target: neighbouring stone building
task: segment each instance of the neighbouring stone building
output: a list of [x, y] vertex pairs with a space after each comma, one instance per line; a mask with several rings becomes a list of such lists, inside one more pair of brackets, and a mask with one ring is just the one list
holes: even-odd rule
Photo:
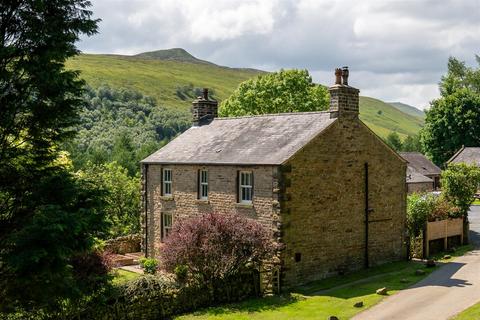
[[143, 211], [142, 227], [144, 236], [143, 249], [147, 256], [157, 256], [173, 222], [177, 219], [209, 212], [245, 215], [259, 221], [270, 231], [274, 240], [283, 244], [274, 262], [282, 287], [289, 287], [325, 277], [406, 257], [405, 236], [406, 202], [406, 161], [390, 148], [359, 119], [359, 90], [348, 85], [348, 69], [336, 69], [336, 83], [330, 89], [330, 110], [323, 112], [292, 113], [226, 118], [217, 118], [217, 103], [209, 98], [207, 89], [193, 104], [194, 125], [168, 144], [142, 161]]
[[447, 163], [464, 163], [470, 165], [475, 165], [479, 167], [480, 167], [480, 147], [463, 147], [449, 159]]
[[419, 192], [425, 192], [438, 190], [440, 186], [441, 169], [437, 166], [423, 154], [419, 152], [399, 152], [400, 156], [408, 162], [407, 174], [407, 178], [406, 180], [408, 193]]

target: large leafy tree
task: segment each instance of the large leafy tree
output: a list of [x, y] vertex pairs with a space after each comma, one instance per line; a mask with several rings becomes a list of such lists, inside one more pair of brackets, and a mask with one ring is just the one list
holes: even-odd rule
[[139, 190], [140, 180], [137, 176], [133, 177], [129, 176], [128, 170], [115, 162], [98, 165], [89, 163], [80, 171], [77, 174], [81, 177], [94, 182], [96, 186], [101, 186], [106, 193], [104, 197], [106, 204], [103, 212], [110, 225], [108, 232], [105, 236], [109, 238], [140, 232], [140, 203]]
[[422, 130], [422, 142], [427, 153], [437, 165], [442, 165], [457, 151], [463, 146], [476, 146], [480, 145], [480, 95], [466, 88], [462, 88], [431, 102], [431, 108], [427, 112], [425, 127]]
[[280, 113], [325, 110], [328, 105], [328, 92], [325, 87], [313, 83], [312, 79], [307, 70], [280, 70], [282, 71], [272, 73], [264, 74], [252, 79], [242, 82], [239, 86], [229, 98], [223, 101], [220, 107], [220, 114], [224, 116], [232, 116], [255, 115], [273, 113]]
[[[442, 77], [440, 84], [441, 97], [432, 101], [426, 115], [425, 126], [422, 130], [421, 135], [422, 144], [426, 152], [436, 164], [441, 165], [445, 163], [462, 145], [469, 146], [476, 146], [480, 145], [480, 68], [477, 69], [468, 67], [462, 62], [454, 58], [450, 58], [448, 64], [448, 71], [446, 75]], [[476, 56], [477, 61], [480, 66], [480, 58]]]
[[9, 0], [0, 2], [0, 302], [0, 308], [20, 306], [33, 307], [52, 305], [76, 293], [77, 289], [70, 262], [72, 257], [91, 248], [94, 236], [103, 231], [104, 223], [100, 212], [102, 205], [101, 191], [87, 180], [77, 180], [60, 160], [59, 145], [61, 141], [72, 135], [72, 126], [76, 123], [78, 110], [82, 105], [83, 82], [77, 78], [77, 72], [64, 70], [64, 61], [78, 53], [75, 43], [81, 34], [91, 35], [95, 33], [97, 21], [91, 18], [90, 2], [85, 0]]

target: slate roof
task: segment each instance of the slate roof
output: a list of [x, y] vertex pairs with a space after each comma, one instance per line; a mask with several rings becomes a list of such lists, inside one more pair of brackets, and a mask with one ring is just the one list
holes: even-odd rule
[[287, 160], [316, 136], [337, 120], [330, 118], [330, 112], [304, 112], [230, 118], [215, 118], [209, 125], [195, 126], [190, 128], [165, 146], [142, 161], [142, 163], [209, 164], [215, 164], [276, 165], [281, 164]]
[[409, 183], [433, 183], [433, 181], [432, 179], [428, 177], [423, 175], [416, 170], [412, 167], [408, 165], [407, 164], [406, 182]]
[[422, 175], [440, 175], [442, 170], [438, 167], [424, 155], [419, 152], [400, 152], [399, 155], [407, 161], [409, 166]]
[[480, 147], [464, 147], [458, 151], [448, 162], [451, 163], [460, 163], [473, 164], [479, 166], [480, 166]]

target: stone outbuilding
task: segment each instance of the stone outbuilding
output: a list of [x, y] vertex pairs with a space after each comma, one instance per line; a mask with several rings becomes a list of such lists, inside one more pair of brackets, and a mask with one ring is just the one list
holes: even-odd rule
[[409, 193], [416, 192], [436, 191], [440, 188], [441, 169], [437, 166], [423, 154], [419, 152], [399, 152], [400, 156], [408, 162], [407, 177], [407, 187]]
[[464, 163], [470, 165], [475, 165], [479, 167], [480, 167], [480, 147], [463, 147], [449, 159], [447, 163]]
[[168, 144], [142, 161], [143, 213], [142, 225], [144, 254], [153, 258], [158, 255], [167, 236], [176, 220], [209, 212], [244, 215], [257, 220], [269, 230], [274, 241], [282, 244], [274, 263], [275, 277], [283, 287], [290, 287], [348, 271], [406, 258], [405, 235], [406, 205], [406, 161], [390, 148], [359, 119], [359, 90], [348, 85], [348, 68], [336, 70], [336, 84], [330, 87], [330, 110], [322, 112], [291, 113], [225, 118], [217, 118], [217, 103], [209, 98], [207, 89], [193, 104], [193, 126]]

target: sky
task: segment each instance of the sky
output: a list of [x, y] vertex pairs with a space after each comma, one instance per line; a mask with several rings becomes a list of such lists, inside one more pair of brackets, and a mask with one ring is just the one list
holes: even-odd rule
[[336, 67], [349, 66], [350, 71], [349, 84], [360, 89], [362, 95], [374, 97], [386, 101], [400, 101], [422, 109], [429, 106], [429, 101], [438, 97], [438, 82], [446, 71], [448, 58], [454, 56], [472, 66], [476, 66], [475, 54], [480, 55], [480, 0], [336, 0], [242, 0], [92, 0], [94, 16], [103, 20], [99, 24], [99, 34], [92, 37], [83, 37], [77, 46], [85, 53], [103, 53], [132, 54], [168, 48], [183, 48], [198, 58], [231, 67], [246, 67], [272, 71], [293, 68], [308, 69], [315, 82], [327, 85], [333, 84], [334, 78], [333, 72]]

